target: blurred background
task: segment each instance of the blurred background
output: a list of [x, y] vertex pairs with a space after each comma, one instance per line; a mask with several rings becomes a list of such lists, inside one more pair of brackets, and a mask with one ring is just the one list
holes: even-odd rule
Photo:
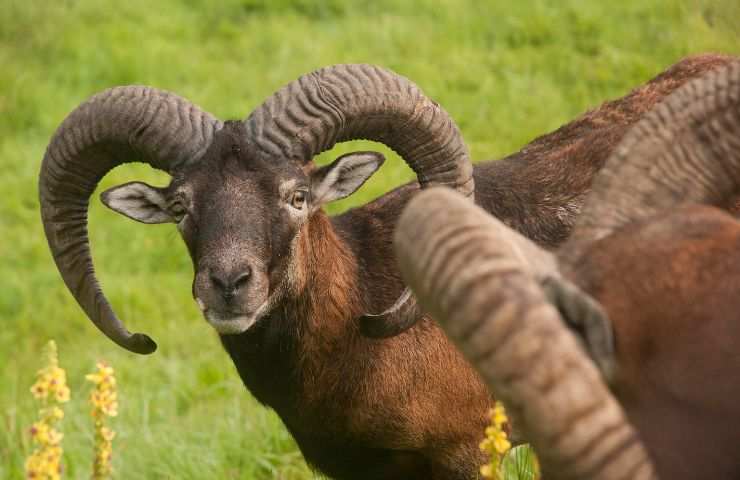
[[[622, 95], [688, 54], [710, 51], [740, 54], [740, 3], [735, 0], [625, 0], [617, 2], [521, 0], [514, 2], [475, 0], [442, 0], [353, 2], [338, 0], [161, 0], [130, 0], [108, 4], [92, 0], [2, 0], [0, 11], [0, 387], [0, 479], [23, 479], [23, 459], [31, 452], [27, 432], [37, 408], [29, 390], [42, 363], [41, 348], [51, 338], [58, 343], [61, 366], [67, 369], [72, 395], [64, 422], [66, 479], [90, 477], [92, 437], [84, 376], [101, 359], [115, 367], [119, 382], [120, 414], [111, 422], [118, 435], [114, 442], [114, 465], [118, 478], [227, 479], [308, 479], [313, 477], [276, 415], [257, 404], [245, 390], [214, 332], [202, 319], [189, 293], [192, 271], [187, 252], [172, 225], [142, 226], [102, 208], [96, 194], [91, 201], [90, 228], [93, 253], [99, 276], [115, 309], [131, 330], [148, 332], [160, 345], [153, 356], [139, 357], [118, 348], [91, 325], [65, 288], [48, 251], [38, 215], [37, 177], [46, 144], [63, 118], [90, 95], [114, 85], [147, 84], [179, 93], [222, 119], [243, 118], [269, 94], [305, 72], [334, 63], [375, 63], [409, 77], [447, 110], [458, 123], [476, 161], [501, 157], [604, 101]], [[322, 163], [352, 149], [380, 149], [392, 159], [354, 196], [329, 208], [334, 213], [365, 202], [412, 178], [409, 171], [381, 145], [360, 143], [340, 145], [320, 158]], [[140, 165], [124, 165], [106, 176], [99, 189], [134, 179], [165, 186], [167, 176]]]

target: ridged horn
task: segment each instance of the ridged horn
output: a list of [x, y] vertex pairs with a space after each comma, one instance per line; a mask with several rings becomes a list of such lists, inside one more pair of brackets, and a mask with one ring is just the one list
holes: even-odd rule
[[[255, 151], [267, 157], [286, 159], [301, 163], [309, 162], [317, 154], [333, 147], [336, 143], [356, 139], [365, 139], [384, 143], [400, 155], [416, 174], [422, 188], [440, 185], [447, 186], [472, 199], [474, 194], [474, 183], [468, 151], [458, 127], [446, 111], [435, 102], [426, 97], [414, 83], [395, 73], [372, 65], [357, 64], [326, 67], [305, 75], [284, 87], [268, 99], [245, 120], [248, 138], [255, 146]], [[413, 325], [421, 312], [405, 300], [412, 297], [404, 292], [396, 303], [380, 315], [368, 315], [361, 318], [361, 330], [368, 335], [379, 337], [392, 336]]]
[[196, 161], [202, 157], [223, 123], [183, 98], [167, 92], [143, 86], [114, 87], [95, 95], [71, 112], [56, 131], [48, 146], [42, 163], [39, 180], [39, 192], [42, 221], [50, 249], [63, 280], [89, 318], [107, 336], [117, 344], [133, 352], [147, 354], [156, 350], [156, 343], [145, 334], [129, 332], [113, 311], [97, 280], [91, 256], [87, 228], [87, 214], [89, 198], [98, 183], [109, 170], [122, 163], [141, 161], [171, 174], [186, 163]]
[[519, 427], [538, 453], [545, 479], [655, 479], [653, 467], [637, 434], [608, 390], [595, 366], [588, 358], [553, 306], [546, 299], [536, 278], [549, 274], [548, 255], [529, 241], [454, 192], [436, 189], [417, 195], [401, 215], [394, 242], [402, 274], [416, 295], [419, 303], [431, 313], [478, 371], [491, 390], [504, 402]]
[[559, 256], [569, 262], [578, 262], [589, 244], [608, 235], [626, 225], [652, 216], [682, 203], [704, 203], [722, 206], [740, 190], [740, 61], [735, 61], [727, 66], [687, 83], [669, 96], [634, 127], [625, 137], [594, 180], [592, 192], [586, 202], [571, 237], [564, 246]]

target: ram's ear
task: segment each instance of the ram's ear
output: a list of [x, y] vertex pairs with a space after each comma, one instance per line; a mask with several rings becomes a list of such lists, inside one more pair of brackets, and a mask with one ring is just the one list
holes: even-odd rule
[[329, 165], [317, 169], [311, 175], [311, 197], [314, 208], [327, 203], [344, 198], [355, 192], [384, 162], [384, 157], [381, 153], [369, 151], [349, 153], [341, 156]]
[[103, 192], [100, 196], [102, 202], [109, 208], [125, 216], [143, 223], [152, 224], [174, 222], [174, 219], [168, 211], [164, 189], [156, 188], [141, 182], [132, 182], [113, 187]]
[[612, 325], [601, 304], [568, 280], [558, 276], [549, 276], [540, 281], [546, 297], [556, 307], [565, 323], [581, 341], [582, 345], [599, 368], [608, 382], [612, 379], [615, 367], [615, 350]]

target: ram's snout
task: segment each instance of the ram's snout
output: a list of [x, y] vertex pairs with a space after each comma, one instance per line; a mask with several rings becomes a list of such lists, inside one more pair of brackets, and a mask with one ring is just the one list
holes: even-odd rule
[[244, 332], [258, 321], [266, 307], [269, 289], [269, 282], [266, 270], [260, 262], [242, 258], [229, 262], [230, 255], [223, 255], [216, 261], [206, 261], [201, 263], [195, 275], [193, 285], [193, 295], [207, 321], [221, 334], [236, 334]]

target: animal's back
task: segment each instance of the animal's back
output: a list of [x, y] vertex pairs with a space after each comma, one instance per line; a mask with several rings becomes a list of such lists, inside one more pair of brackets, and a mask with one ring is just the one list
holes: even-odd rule
[[737, 294], [740, 283], [740, 258], [735, 254], [740, 248], [740, 222], [727, 213], [709, 206], [688, 206], [628, 227], [594, 244], [575, 273], [582, 287], [605, 307], [615, 332], [618, 369], [613, 385], [616, 394], [640, 432], [658, 463], [674, 472], [669, 478], [687, 478], [686, 471], [703, 471], [707, 478], [738, 478], [740, 466], [733, 460], [729, 461], [717, 446], [740, 445], [740, 433], [733, 419], [738, 419], [737, 399], [740, 395], [740, 349], [740, 298]]

